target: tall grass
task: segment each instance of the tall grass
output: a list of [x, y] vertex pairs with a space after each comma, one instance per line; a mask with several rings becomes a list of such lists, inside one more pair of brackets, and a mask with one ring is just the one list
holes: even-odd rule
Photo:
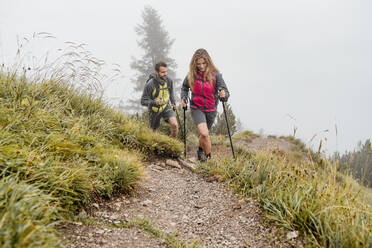
[[1, 247], [55, 247], [59, 245], [59, 241], [52, 227], [56, 224], [57, 214], [57, 205], [54, 199], [41, 190], [34, 186], [19, 182], [15, 178], [9, 177], [0, 179], [0, 243]]
[[319, 247], [372, 247], [372, 214], [371, 195], [366, 188], [361, 186], [351, 177], [337, 172], [337, 164], [333, 164], [324, 159], [319, 163], [310, 162], [306, 160], [294, 161], [285, 156], [278, 156], [271, 152], [253, 153], [240, 152], [237, 161], [226, 159], [222, 161], [212, 161], [206, 166], [201, 166], [200, 171], [223, 176], [235, 190], [248, 197], [256, 197], [267, 214], [269, 219], [291, 230], [298, 230], [305, 235], [308, 246]]
[[[143, 161], [147, 154], [156, 154], [167, 157], [178, 157], [182, 150], [182, 143], [163, 135], [152, 132], [146, 125], [128, 117], [110, 107], [99, 94], [92, 94], [88, 87], [81, 87], [74, 84], [77, 78], [98, 76], [87, 69], [81, 68], [74, 75], [66, 74], [66, 70], [54, 69], [39, 69], [36, 74], [30, 75], [28, 69], [5, 70], [3, 66], [0, 70], [0, 202], [0, 247], [53, 247], [58, 245], [53, 229], [55, 221], [67, 218], [75, 214], [97, 197], [110, 197], [116, 192], [130, 192], [138, 183], [142, 176]], [[84, 71], [85, 75], [76, 74]]]

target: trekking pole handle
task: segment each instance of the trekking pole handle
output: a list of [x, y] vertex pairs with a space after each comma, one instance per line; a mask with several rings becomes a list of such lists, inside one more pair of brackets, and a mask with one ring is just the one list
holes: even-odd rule
[[186, 105], [181, 107], [185, 110], [187, 110], [187, 106], [188, 102], [187, 98], [183, 98], [181, 101], [182, 103], [182, 100], [185, 104]]
[[[226, 96], [225, 94], [225, 97], [222, 97], [218, 96], [221, 101], [224, 102], [226, 101]], [[222, 92], [220, 91], [225, 90], [223, 88], [219, 87], [218, 90], [218, 92]], [[226, 92], [224, 93], [226, 94]]]

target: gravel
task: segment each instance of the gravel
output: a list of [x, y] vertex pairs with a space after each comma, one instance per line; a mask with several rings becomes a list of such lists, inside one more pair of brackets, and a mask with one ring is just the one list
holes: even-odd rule
[[[181, 166], [167, 165], [171, 162], [165, 163], [160, 161], [151, 163], [145, 169], [147, 176], [141, 185], [132, 196], [120, 195], [109, 201], [95, 205], [88, 211], [88, 215], [100, 223], [111, 223], [120, 221], [139, 220], [147, 219], [156, 229], [166, 232], [176, 234], [178, 240], [189, 242], [197, 241], [204, 247], [227, 247], [231, 248], [254, 247], [303, 247], [302, 243], [297, 236], [290, 234], [290, 239], [286, 238], [287, 231], [265, 224], [263, 215], [256, 201], [243, 199], [228, 189], [226, 185], [215, 180], [209, 180], [198, 174], [193, 173]], [[138, 227], [106, 229], [92, 225], [80, 225], [66, 224], [61, 228], [69, 247], [167, 247], [163, 240], [158, 239]]]

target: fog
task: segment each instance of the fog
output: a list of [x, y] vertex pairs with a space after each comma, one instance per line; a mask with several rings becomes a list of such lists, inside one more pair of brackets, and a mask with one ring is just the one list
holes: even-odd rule
[[142, 53], [136, 42], [138, 38], [134, 29], [137, 24], [142, 22], [141, 13], [145, 5], [150, 5], [157, 9], [171, 38], [176, 39], [170, 53], [178, 65], [177, 74], [178, 78], [184, 78], [188, 70], [188, 65], [194, 51], [199, 48], [207, 49], [217, 67], [221, 71], [231, 93], [230, 103], [236, 116], [241, 120], [245, 128], [258, 133], [277, 135], [291, 135], [296, 126], [296, 135], [306, 143], [316, 134], [317, 135], [309, 145], [316, 148], [322, 138], [327, 152], [353, 150], [359, 140], [365, 140], [372, 137], [372, 120], [370, 108], [372, 93], [372, 72], [371, 68], [372, 48], [371, 16], [372, 10], [372, 1], [333, 0], [284, 1], [172, 1], [168, 0], [158, 1], [93, 1], [73, 0], [57, 1], [35, 0], [0, 0], [0, 61], [8, 62], [17, 51], [17, 37], [29, 36], [36, 32], [49, 32], [62, 41], [70, 41], [87, 44], [87, 48], [97, 57], [109, 63], [118, 63], [121, 67], [125, 78], [107, 88], [107, 97], [116, 100], [120, 99], [127, 100], [132, 91], [130, 80], [134, 73], [129, 66], [132, 56], [140, 57]]

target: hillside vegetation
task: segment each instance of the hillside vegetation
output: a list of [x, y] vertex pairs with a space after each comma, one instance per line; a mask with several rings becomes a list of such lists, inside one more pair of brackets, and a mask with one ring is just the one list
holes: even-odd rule
[[316, 161], [310, 160], [315, 153], [309, 152], [310, 159], [291, 155], [292, 152], [303, 153], [303, 146], [298, 146], [299, 151], [291, 151], [289, 154], [277, 153], [277, 150], [252, 152], [242, 149], [238, 149], [237, 159], [212, 160], [207, 165], [203, 165], [198, 168], [199, 172], [216, 176], [219, 181], [226, 181], [236, 191], [249, 198], [253, 197], [258, 199], [261, 206], [265, 211], [268, 219], [290, 230], [296, 230], [304, 235], [308, 247], [372, 247], [372, 194], [371, 190], [360, 185], [349, 175], [343, 174], [338, 171], [339, 165], [317, 156]]
[[116, 192], [130, 192], [141, 179], [143, 161], [149, 153], [167, 157], [178, 157], [183, 149], [181, 143], [164, 135], [154, 133], [141, 123], [131, 119], [112, 109], [100, 99], [75, 88], [71, 85], [59, 80], [39, 82], [31, 82], [23, 75], [0, 71], [0, 247], [59, 247], [60, 240], [53, 227], [61, 220], [69, 220], [85, 206], [92, 202], [97, 197], [110, 197]]
[[[140, 181], [143, 174], [143, 166], [148, 155], [178, 158], [183, 150], [182, 143], [165, 135], [153, 132], [146, 127], [146, 123], [128, 117], [114, 110], [102, 100], [59, 80], [52, 80], [37, 82], [28, 81], [24, 75], [0, 72], [0, 247], [59, 247], [62, 241], [55, 228], [60, 221], [71, 221], [78, 212], [99, 197], [109, 198], [118, 192], [131, 192]], [[244, 196], [257, 198], [267, 215], [268, 219], [290, 230], [297, 230], [304, 235], [307, 245], [315, 247], [372, 247], [372, 194], [370, 190], [360, 185], [349, 175], [340, 173], [337, 162], [332, 163], [326, 159], [309, 151], [307, 155], [305, 146], [298, 140], [286, 138], [295, 148], [289, 153], [273, 151], [253, 152], [238, 148], [236, 160], [220, 157], [198, 167], [199, 172], [216, 175], [218, 180], [228, 182], [231, 187]], [[233, 137], [235, 142], [251, 142], [258, 136], [247, 131]], [[217, 136], [213, 138], [214, 144], [226, 144], [225, 137]]]
[[371, 142], [369, 138], [363, 143], [360, 141], [357, 147], [354, 151], [349, 151], [342, 155], [338, 153], [334, 153], [332, 159], [340, 161], [340, 169], [343, 171], [347, 171], [351, 173], [356, 178], [357, 178], [360, 183], [371, 188], [372, 188], [372, 151]]

